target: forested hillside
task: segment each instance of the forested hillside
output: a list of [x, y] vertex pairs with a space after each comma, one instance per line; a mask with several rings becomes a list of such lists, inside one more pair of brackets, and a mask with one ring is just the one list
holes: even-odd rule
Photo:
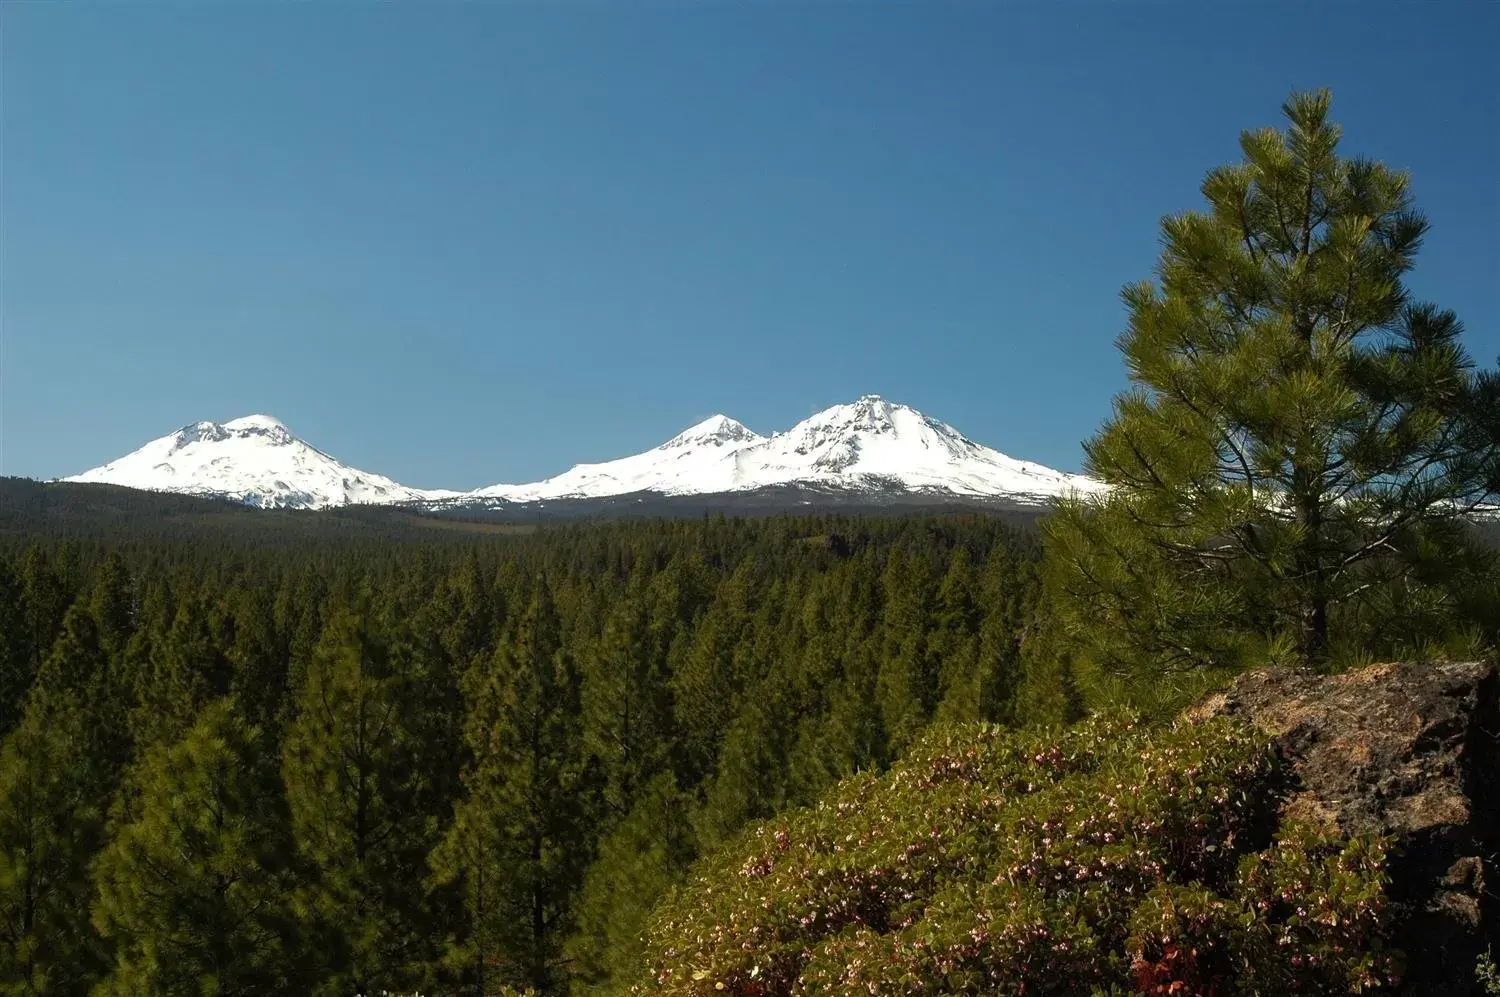
[[1022, 649], [1038, 595], [1035, 541], [987, 517], [815, 518], [578, 526], [440, 545], [358, 537], [297, 548], [234, 543], [60, 541], [11, 546], [0, 560], [0, 934], [0, 981], [12, 993], [180, 993], [349, 993], [411, 986], [483, 994], [503, 982], [562, 992], [571, 985], [606, 984], [638, 961], [646, 913], [696, 858], [756, 819], [814, 799], [840, 777], [885, 768], [935, 720], [1013, 720], [1022, 707]]

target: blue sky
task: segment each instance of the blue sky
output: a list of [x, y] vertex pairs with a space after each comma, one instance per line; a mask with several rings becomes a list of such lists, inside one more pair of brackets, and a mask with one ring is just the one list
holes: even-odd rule
[[183, 3], [0, 3], [0, 318], [3, 322], [3, 473], [45, 477], [85, 470], [190, 421], [268, 411], [341, 460], [413, 485], [459, 487], [531, 479], [647, 448], [717, 410], [766, 432], [868, 391], [911, 404], [1010, 454], [1070, 469], [1126, 377], [1111, 343], [1123, 324], [1118, 288], [1152, 272], [1160, 216], [1196, 206], [1202, 173], [1236, 157], [1240, 128], [1273, 124], [1290, 89], [1331, 86], [1347, 149], [1408, 169], [1433, 228], [1411, 285], [1465, 319], [1471, 352], [1488, 365], [1500, 354], [1500, 4], [674, 2], [453, 3], [336, 1]]

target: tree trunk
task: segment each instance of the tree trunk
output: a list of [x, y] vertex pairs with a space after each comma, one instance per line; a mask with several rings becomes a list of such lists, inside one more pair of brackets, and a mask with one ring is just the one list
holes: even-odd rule
[[1312, 664], [1322, 657], [1327, 645], [1328, 615], [1328, 599], [1321, 547], [1322, 508], [1319, 496], [1315, 495], [1301, 501], [1301, 519], [1306, 532], [1297, 556], [1299, 579], [1304, 591], [1301, 610], [1301, 652], [1305, 663]]
[[533, 948], [533, 984], [539, 994], [547, 994], [549, 983], [545, 913], [544, 889], [541, 876], [542, 856], [542, 842], [539, 835], [533, 838], [531, 858], [537, 879], [532, 888], [531, 905]]

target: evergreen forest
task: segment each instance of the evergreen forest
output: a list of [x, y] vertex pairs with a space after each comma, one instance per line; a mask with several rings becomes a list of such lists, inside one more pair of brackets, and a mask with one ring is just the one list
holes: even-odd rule
[[644, 917], [698, 856], [786, 806], [810, 803], [842, 777], [883, 769], [935, 720], [1012, 722], [1019, 712], [1071, 709], [1047, 688], [1025, 708], [1020, 650], [1039, 595], [1037, 539], [985, 516], [725, 519], [551, 528], [523, 535], [424, 541], [327, 537], [304, 547], [182, 540], [10, 542], [0, 561], [0, 726], [5, 738], [0, 774], [0, 978], [7, 993], [359, 993], [383, 989], [486, 993], [503, 983], [557, 993], [609, 984], [638, 963]]

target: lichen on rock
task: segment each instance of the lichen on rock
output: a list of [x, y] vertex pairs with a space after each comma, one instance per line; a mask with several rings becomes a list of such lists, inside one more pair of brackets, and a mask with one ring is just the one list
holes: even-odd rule
[[1273, 735], [1288, 777], [1279, 811], [1283, 820], [1299, 818], [1321, 822], [1345, 836], [1371, 833], [1393, 838], [1389, 893], [1397, 909], [1393, 942], [1407, 953], [1406, 988], [1412, 994], [1466, 994], [1475, 989], [1473, 966], [1487, 947], [1497, 943], [1496, 874], [1492, 862], [1500, 846], [1500, 702], [1494, 668], [1481, 662], [1432, 664], [1380, 664], [1329, 677], [1279, 668], [1250, 673], [1189, 712], [1197, 720], [1226, 715], [1247, 718]]

